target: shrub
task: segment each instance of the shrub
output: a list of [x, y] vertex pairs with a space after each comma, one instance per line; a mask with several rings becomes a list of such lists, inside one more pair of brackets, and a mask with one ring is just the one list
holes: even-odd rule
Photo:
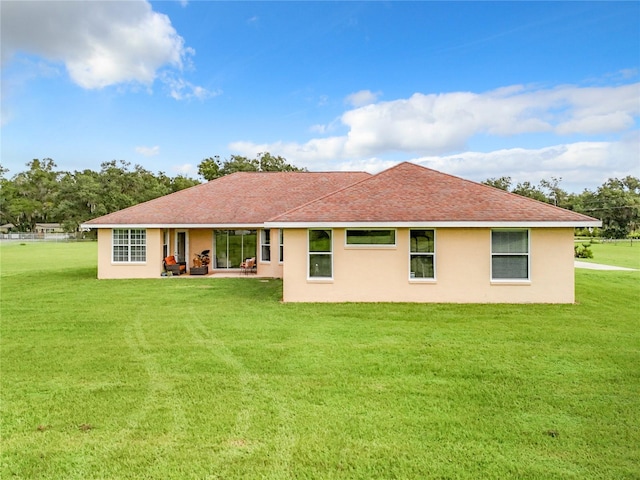
[[582, 243], [584, 244], [578, 245], [579, 244], [574, 245], [574, 254], [575, 258], [593, 258], [593, 253], [591, 249], [589, 247], [591, 246], [587, 243]]
[[576, 228], [575, 231], [575, 236], [578, 237], [597, 237], [601, 236], [602, 232], [600, 228], [596, 227], [591, 227], [587, 228]]

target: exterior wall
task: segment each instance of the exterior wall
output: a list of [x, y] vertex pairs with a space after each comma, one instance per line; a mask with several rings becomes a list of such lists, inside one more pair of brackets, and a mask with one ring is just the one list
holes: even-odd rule
[[530, 282], [491, 282], [491, 228], [436, 228], [435, 254], [436, 280], [418, 280], [409, 278], [409, 228], [398, 228], [396, 236], [396, 247], [364, 248], [345, 247], [345, 229], [333, 229], [333, 279], [307, 280], [307, 229], [285, 230], [286, 262], [284, 267], [283, 298], [285, 302], [432, 302], [459, 303], [574, 303], [573, 228], [530, 228]]
[[261, 231], [259, 228], [257, 235], [258, 235], [257, 258], [257, 274], [262, 277], [281, 278], [283, 277], [283, 264], [279, 262], [279, 229], [271, 229], [270, 260], [269, 262], [264, 262], [260, 260], [261, 257], [260, 252], [261, 246], [260, 241], [261, 235]]
[[98, 279], [120, 279], [143, 278], [159, 278], [163, 269], [162, 258], [162, 248], [163, 242], [161, 229], [146, 229], [146, 262], [126, 264], [112, 262], [112, 229], [98, 229]]
[[[117, 278], [121, 279], [130, 278], [157, 278], [161, 276], [162, 270], [164, 235], [165, 229], [147, 229], [147, 262], [138, 264], [121, 264], [112, 262], [112, 229], [98, 229], [98, 278]], [[210, 257], [213, 263], [214, 251], [214, 242], [213, 229], [209, 228], [187, 229], [187, 272], [193, 265], [194, 254], [207, 249], [211, 250]], [[258, 273], [263, 276], [282, 278], [282, 264], [278, 264], [279, 252], [279, 245], [271, 244], [271, 258], [276, 260], [269, 263], [258, 264]], [[183, 229], [168, 229], [168, 254], [173, 256], [176, 249], [176, 232]], [[213, 272], [213, 265], [210, 263], [209, 272]]]
[[[193, 261], [196, 253], [200, 253], [205, 250], [210, 250], [210, 259], [213, 259], [214, 254], [213, 237], [213, 229], [190, 229], [188, 232], [188, 237], [189, 239], [188, 244], [189, 252], [188, 251], [187, 267], [188, 271], [193, 265]], [[210, 263], [209, 268], [209, 272], [214, 267]], [[172, 229], [172, 236], [175, 237], [175, 231]], [[173, 241], [175, 241], [174, 237]]]

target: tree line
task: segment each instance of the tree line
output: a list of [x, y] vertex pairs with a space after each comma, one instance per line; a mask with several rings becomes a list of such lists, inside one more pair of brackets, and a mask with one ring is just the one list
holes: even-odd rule
[[66, 232], [76, 232], [80, 224], [90, 219], [103, 215], [198, 184], [198, 181], [181, 175], [172, 178], [161, 172], [155, 174], [138, 165], [133, 166], [128, 162], [115, 160], [102, 163], [99, 172], [87, 169], [73, 172], [59, 171], [54, 161], [48, 157], [42, 160], [35, 159], [27, 163], [28, 170], [19, 173], [8, 179], [4, 177], [8, 171], [0, 166], [0, 224], [14, 224], [13, 230], [28, 232], [34, 231], [36, 223], [60, 223]]
[[[9, 178], [4, 177], [8, 171], [0, 166], [0, 225], [13, 224], [13, 230], [27, 232], [34, 231], [36, 223], [60, 223], [66, 232], [76, 232], [79, 225], [87, 220], [199, 184], [199, 180], [182, 175], [170, 177], [163, 172], [155, 173], [122, 160], [102, 163], [99, 171], [86, 170], [70, 172], [59, 171], [53, 159], [33, 160], [26, 164], [28, 169]], [[601, 219], [603, 223], [602, 230], [589, 233], [610, 238], [623, 238], [640, 233], [640, 179], [630, 176], [609, 179], [594, 191], [586, 190], [578, 194], [565, 192], [560, 186], [561, 178], [542, 179], [537, 185], [527, 181], [515, 184], [509, 176], [485, 179], [484, 184]], [[203, 159], [198, 165], [198, 175], [207, 181], [239, 171], [306, 171], [289, 163], [284, 158], [265, 152], [251, 158], [235, 155], [223, 160], [218, 156]]]
[[609, 238], [615, 238], [640, 237], [640, 179], [629, 175], [622, 179], [610, 178], [594, 191], [585, 189], [579, 194], [567, 192], [560, 187], [561, 178], [552, 177], [548, 180], [544, 179], [537, 185], [527, 181], [518, 183], [514, 185], [511, 177], [506, 176], [488, 179], [482, 183], [507, 191], [591, 216], [600, 219], [603, 224], [602, 228], [594, 231], [582, 233]]
[[306, 169], [297, 167], [288, 163], [282, 156], [274, 156], [267, 152], [263, 153], [259, 153], [255, 159], [250, 159], [246, 157], [237, 155], [233, 155], [227, 160], [221, 160], [219, 156], [210, 157], [202, 160], [198, 166], [198, 174], [208, 181], [230, 174], [237, 172], [259, 172], [282, 171], [288, 172], [295, 171], [306, 171]]
[[[66, 232], [76, 232], [82, 222], [199, 184], [199, 180], [182, 175], [171, 177], [162, 172], [156, 174], [142, 167], [123, 160], [104, 162], [98, 172], [89, 169], [71, 172], [57, 170], [57, 164], [50, 158], [32, 160], [26, 164], [29, 169], [6, 179], [7, 170], [0, 165], [0, 225], [12, 224], [15, 231], [33, 232], [37, 223], [59, 223]], [[304, 170], [289, 164], [284, 158], [261, 152], [255, 159], [234, 155], [223, 161], [217, 156], [204, 159], [198, 166], [198, 174], [206, 180], [210, 180], [239, 171], [300, 171]]]

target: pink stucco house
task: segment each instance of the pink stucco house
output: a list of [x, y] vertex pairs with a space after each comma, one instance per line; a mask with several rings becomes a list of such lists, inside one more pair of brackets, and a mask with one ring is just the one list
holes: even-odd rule
[[237, 270], [246, 258], [256, 257], [258, 275], [283, 279], [283, 300], [290, 302], [332, 302], [355, 301], [493, 303], [572, 303], [574, 299], [573, 236], [574, 227], [600, 226], [600, 220], [409, 163], [403, 163], [375, 175], [359, 172], [239, 172], [86, 222], [82, 227], [98, 229], [98, 278], [160, 278], [165, 257], [172, 254], [189, 265], [192, 254], [208, 249], [212, 252], [211, 274]]

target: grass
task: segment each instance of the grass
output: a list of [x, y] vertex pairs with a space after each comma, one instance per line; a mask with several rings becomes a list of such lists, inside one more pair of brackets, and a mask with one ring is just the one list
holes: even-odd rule
[[623, 479], [640, 478], [640, 327], [638, 319], [640, 272], [577, 271], [577, 305], [548, 305], [280, 304], [281, 282], [250, 279], [166, 279], [107, 281], [95, 280], [96, 244], [1, 245], [0, 431], [1, 435], [0, 478], [85, 479], [149, 478], [168, 479], [303, 478], [332, 479], [418, 478], [449, 479]]
[[[579, 259], [583, 261], [639, 269], [640, 269], [640, 241], [622, 241], [618, 242], [596, 243], [588, 245], [595, 256], [591, 259]], [[588, 240], [579, 243], [584, 244], [589, 244]]]

